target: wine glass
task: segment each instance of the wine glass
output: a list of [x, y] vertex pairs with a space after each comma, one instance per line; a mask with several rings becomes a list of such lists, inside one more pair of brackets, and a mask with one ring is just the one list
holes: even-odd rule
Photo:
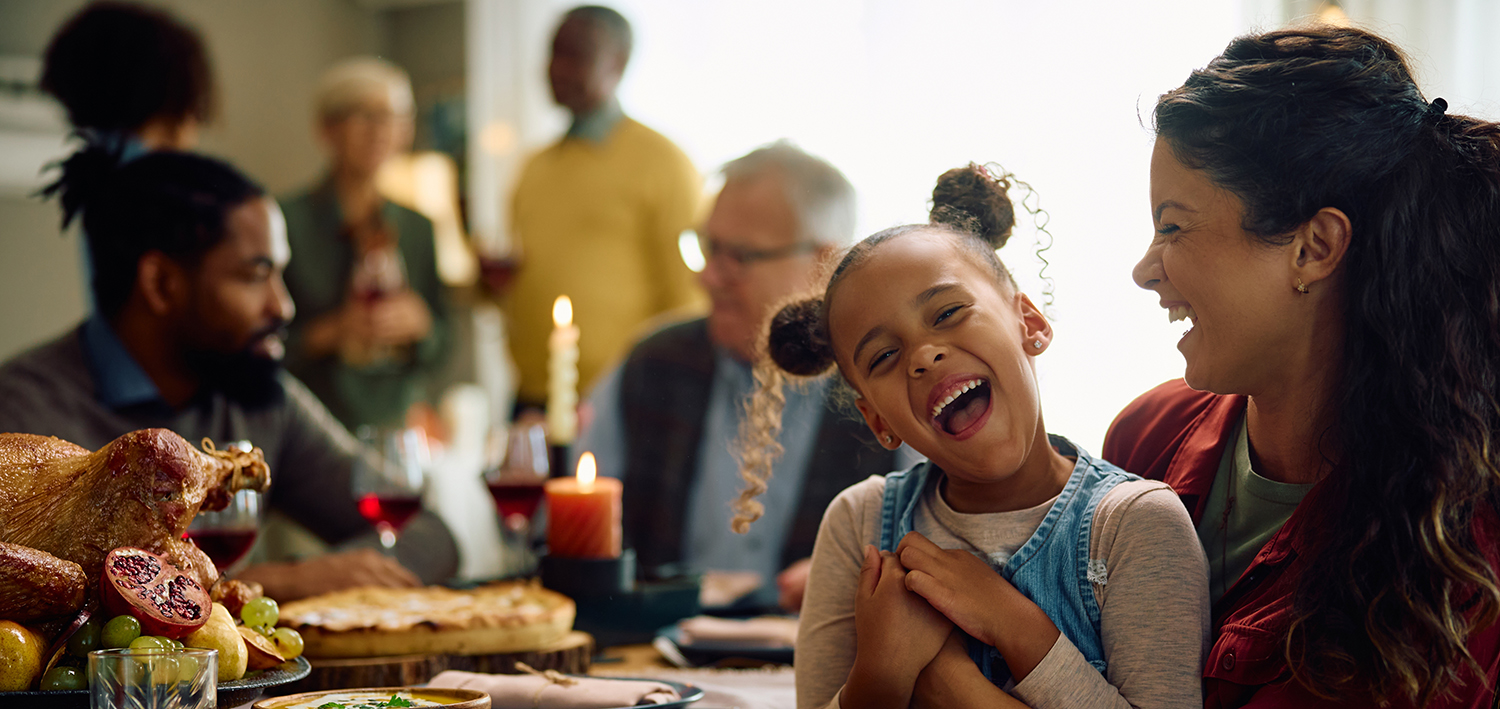
[[[374, 224], [356, 230], [353, 235], [357, 254], [350, 275], [349, 283], [350, 295], [367, 313], [383, 299], [406, 288], [407, 280], [404, 261], [390, 233], [383, 225]], [[346, 363], [356, 366], [380, 364], [396, 358], [401, 354], [402, 348], [388, 344], [376, 345], [366, 343], [344, 342], [339, 353]]]
[[207, 555], [221, 573], [227, 576], [235, 565], [242, 560], [252, 547], [257, 536], [263, 502], [261, 493], [251, 490], [240, 490], [232, 497], [227, 507], [218, 511], [200, 511], [194, 518], [184, 536]]
[[504, 531], [520, 543], [514, 545], [522, 556], [522, 572], [531, 568], [530, 549], [531, 524], [544, 496], [544, 484], [550, 473], [549, 452], [543, 423], [518, 423], [510, 429], [500, 464], [494, 467], [486, 467], [483, 478], [494, 500]]
[[430, 452], [425, 434], [418, 428], [405, 428], [376, 435], [363, 428], [360, 438], [379, 445], [380, 456], [368, 456], [354, 467], [352, 478], [353, 493], [360, 513], [376, 527], [382, 547], [389, 553], [393, 550], [399, 531], [422, 509], [422, 497], [426, 484], [426, 472], [431, 463]]

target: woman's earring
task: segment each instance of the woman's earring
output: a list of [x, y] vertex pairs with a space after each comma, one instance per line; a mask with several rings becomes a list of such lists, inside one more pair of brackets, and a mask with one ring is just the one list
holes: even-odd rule
[[889, 433], [884, 436], [884, 440], [887, 445], [892, 444], [894, 439]]
[[1307, 287], [1299, 277], [1295, 288], [1298, 292], [1304, 295], [1310, 293]]
[[1043, 343], [1039, 340], [1034, 340], [1032, 344], [1034, 349], [1041, 349]]

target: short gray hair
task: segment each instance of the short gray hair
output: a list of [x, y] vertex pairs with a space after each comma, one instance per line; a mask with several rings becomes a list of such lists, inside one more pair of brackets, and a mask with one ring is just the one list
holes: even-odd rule
[[854, 241], [856, 206], [855, 191], [845, 176], [831, 164], [807, 153], [785, 139], [755, 150], [724, 165], [721, 171], [727, 182], [752, 179], [767, 176], [779, 179], [798, 221], [799, 238], [834, 247], [846, 247]]
[[321, 120], [337, 120], [373, 96], [388, 97], [395, 112], [401, 115], [411, 115], [414, 105], [412, 88], [408, 73], [390, 62], [373, 56], [358, 56], [343, 60], [325, 72], [319, 82], [316, 98], [316, 112]]

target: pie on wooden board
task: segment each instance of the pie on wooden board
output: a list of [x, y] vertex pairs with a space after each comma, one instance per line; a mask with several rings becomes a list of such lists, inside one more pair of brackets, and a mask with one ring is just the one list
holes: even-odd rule
[[570, 631], [577, 608], [571, 599], [532, 582], [504, 582], [467, 590], [428, 587], [415, 589], [369, 588], [350, 589], [281, 605], [279, 625], [291, 627], [301, 634], [305, 642], [304, 654], [314, 658], [371, 657], [430, 653], [474, 655], [534, 651], [558, 641]]

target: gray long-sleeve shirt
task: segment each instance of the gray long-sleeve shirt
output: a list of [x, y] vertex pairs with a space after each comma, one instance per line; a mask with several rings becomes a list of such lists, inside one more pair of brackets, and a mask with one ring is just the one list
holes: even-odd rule
[[[1039, 665], [1010, 692], [1034, 709], [1181, 709], [1201, 706], [1200, 671], [1208, 647], [1209, 617], [1206, 563], [1188, 514], [1170, 488], [1155, 481], [1131, 481], [1116, 486], [1101, 499], [1093, 523], [1088, 557], [1103, 563], [1092, 587], [1101, 610], [1101, 637], [1108, 667], [1104, 675], [1093, 668], [1067, 637], [1061, 634]], [[844, 491], [831, 505], [820, 528], [801, 618], [795, 661], [799, 708], [839, 709], [839, 695], [855, 659], [855, 599], [864, 545], [878, 543], [885, 478], [873, 477]], [[1008, 512], [965, 514], [953, 510], [939, 494], [929, 493], [919, 505], [914, 528], [941, 548], [966, 548], [1001, 565], [1034, 533], [1055, 500], [1031, 508]]]

